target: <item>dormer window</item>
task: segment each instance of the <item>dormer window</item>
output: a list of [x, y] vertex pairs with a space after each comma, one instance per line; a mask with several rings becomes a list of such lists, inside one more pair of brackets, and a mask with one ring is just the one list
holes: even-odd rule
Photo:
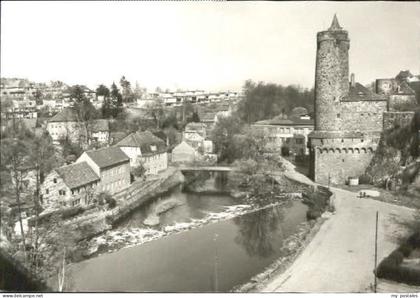
[[150, 147], [151, 151], [155, 152], [156, 150], [157, 152], [157, 147], [155, 145], [151, 145]]

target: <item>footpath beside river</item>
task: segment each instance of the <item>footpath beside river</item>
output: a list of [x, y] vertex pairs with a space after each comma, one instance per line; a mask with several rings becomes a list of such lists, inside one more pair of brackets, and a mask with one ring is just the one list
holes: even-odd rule
[[398, 246], [398, 236], [404, 235], [405, 231], [398, 221], [411, 219], [414, 210], [404, 207], [386, 203], [375, 200], [358, 198], [356, 193], [336, 188], [331, 188], [335, 195], [335, 202], [336, 212], [321, 227], [319, 231], [302, 253], [296, 260], [284, 273], [274, 276], [271, 280], [260, 285], [255, 292], [371, 292], [370, 286], [375, 282], [373, 273], [374, 265], [375, 239], [375, 221], [376, 211], [379, 211], [378, 245], [378, 261], [382, 260]]

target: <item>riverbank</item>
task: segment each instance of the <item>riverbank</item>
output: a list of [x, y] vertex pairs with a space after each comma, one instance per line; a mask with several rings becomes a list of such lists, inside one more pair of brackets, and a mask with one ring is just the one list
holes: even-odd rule
[[284, 255], [275, 261], [262, 272], [251, 278], [249, 282], [238, 286], [232, 289], [232, 292], [240, 293], [259, 292], [263, 289], [268, 281], [275, 276], [284, 273], [285, 270], [289, 268], [304, 250], [316, 234], [327, 217], [321, 217], [315, 220], [310, 220], [299, 225], [297, 232], [285, 239], [281, 248], [280, 249]]
[[297, 231], [284, 240], [280, 250], [282, 252], [282, 256], [270, 265], [262, 272], [251, 278], [249, 282], [238, 286], [231, 290], [233, 292], [260, 292], [265, 286], [270, 279], [282, 273], [289, 268], [305, 249], [319, 230], [324, 222], [334, 214], [328, 211], [328, 206], [325, 206], [327, 210], [321, 216], [316, 219], [312, 219], [305, 222], [301, 223], [297, 229]]
[[279, 274], [275, 274], [272, 278], [261, 285], [258, 291], [267, 292], [370, 292], [374, 277], [373, 273], [375, 244], [374, 240], [375, 234], [375, 213], [379, 211], [378, 248], [378, 260], [381, 260], [398, 246], [398, 239], [406, 233], [404, 227], [399, 224], [398, 220], [403, 218], [409, 220], [413, 214], [413, 209], [390, 204], [370, 199], [359, 199], [355, 193], [335, 188], [331, 188], [335, 195], [336, 213], [325, 222], [307, 246], [288, 269]]
[[[325, 206], [326, 211], [319, 217], [300, 224], [296, 232], [285, 239], [280, 249], [284, 255], [275, 261], [262, 272], [251, 278], [249, 282], [235, 287], [232, 292], [262, 292], [271, 279], [284, 273], [305, 250], [320, 229], [323, 223], [333, 215], [329, 210], [335, 210], [334, 200], [334, 196], [332, 195], [328, 198], [329, 206]], [[272, 173], [272, 177], [287, 190], [291, 192], [313, 192], [318, 190], [318, 186], [311, 180], [303, 174], [297, 171], [296, 166], [284, 158], [283, 163], [284, 171], [281, 176], [279, 172]], [[324, 191], [327, 189], [324, 186]]]
[[[67, 220], [61, 220], [62, 229], [71, 230], [71, 236], [65, 240], [69, 243], [67, 249], [66, 258], [68, 263], [78, 262], [86, 259], [90, 257], [89, 248], [88, 244], [90, 240], [112, 229], [114, 225], [140, 206], [156, 196], [169, 191], [184, 181], [182, 173], [178, 169], [170, 168], [165, 171], [145, 181], [139, 180], [131, 184], [129, 188], [115, 195], [116, 207], [108, 210], [104, 208], [96, 207], [85, 210], [79, 215], [73, 217]], [[38, 268], [39, 272], [37, 277], [43, 279], [48, 280], [47, 275], [55, 274], [56, 264], [51, 259], [56, 251], [56, 247], [51, 243], [41, 243], [39, 247], [40, 262], [44, 265]], [[25, 269], [21, 272], [29, 272], [29, 268], [23, 265], [22, 261], [18, 257], [21, 251], [17, 251], [11, 246], [4, 246], [1, 251], [6, 255], [12, 256], [16, 266], [20, 266]], [[51, 289], [55, 289], [55, 285], [49, 283], [48, 285]]]

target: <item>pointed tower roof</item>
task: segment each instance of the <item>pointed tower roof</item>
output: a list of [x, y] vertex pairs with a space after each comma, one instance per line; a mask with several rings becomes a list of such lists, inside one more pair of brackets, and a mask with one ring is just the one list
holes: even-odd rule
[[332, 31], [341, 30], [343, 29], [339, 24], [336, 14], [334, 14], [333, 20], [331, 25], [329, 29], [327, 30]]

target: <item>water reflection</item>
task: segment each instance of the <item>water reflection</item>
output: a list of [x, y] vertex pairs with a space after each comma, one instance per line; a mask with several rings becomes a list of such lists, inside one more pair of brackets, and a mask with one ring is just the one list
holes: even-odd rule
[[[72, 265], [70, 272], [75, 281], [72, 291], [98, 291], [102, 292], [113, 291], [142, 292], [210, 292], [216, 290], [226, 292], [236, 285], [245, 283], [253, 276], [259, 273], [270, 264], [280, 257], [282, 252], [280, 248], [284, 238], [289, 236], [296, 231], [296, 227], [306, 219], [307, 206], [298, 201], [294, 201], [290, 206], [283, 206], [270, 209], [261, 210], [232, 219], [211, 224], [184, 232], [175, 234], [134, 247], [123, 249]], [[218, 201], [211, 196], [206, 199]], [[217, 241], [213, 240], [217, 233]]]
[[274, 242], [273, 239], [283, 239], [283, 232], [281, 224], [284, 220], [284, 207], [290, 207], [291, 203], [289, 201], [283, 208], [279, 207], [262, 209], [233, 219], [234, 222], [239, 228], [238, 234], [235, 238], [235, 242], [245, 248], [246, 251], [249, 256], [258, 256], [264, 258], [271, 256], [274, 252], [273, 246]]
[[[188, 193], [182, 191], [182, 185], [171, 190], [171, 192], [156, 198], [132, 212], [128, 217], [120, 221], [115, 228], [121, 230], [129, 228], [148, 228], [143, 223], [146, 218], [155, 210], [156, 206], [167, 200], [177, 200], [180, 204], [164, 213], [160, 214], [160, 223], [158, 227], [162, 228], [162, 227], [176, 223], [185, 222], [189, 222], [193, 218], [199, 219], [207, 216], [207, 212], [221, 212], [228, 206], [234, 205], [240, 203], [235, 199], [226, 194], [210, 194]], [[214, 179], [209, 179], [207, 183], [215, 183]]]

